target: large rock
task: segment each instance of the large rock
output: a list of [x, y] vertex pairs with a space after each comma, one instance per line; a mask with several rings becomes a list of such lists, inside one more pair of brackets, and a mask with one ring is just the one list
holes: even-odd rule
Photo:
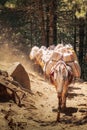
[[28, 74], [25, 69], [22, 65], [21, 63], [17, 62], [15, 62], [7, 71], [10, 76], [14, 78], [13, 79], [19, 83], [21, 86], [22, 84], [22, 87], [30, 90], [30, 80]]

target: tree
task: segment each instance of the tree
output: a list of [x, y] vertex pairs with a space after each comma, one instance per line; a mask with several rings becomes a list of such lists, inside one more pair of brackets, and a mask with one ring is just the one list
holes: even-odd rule
[[0, 0], [0, 4], [4, 6], [7, 1], [8, 0]]

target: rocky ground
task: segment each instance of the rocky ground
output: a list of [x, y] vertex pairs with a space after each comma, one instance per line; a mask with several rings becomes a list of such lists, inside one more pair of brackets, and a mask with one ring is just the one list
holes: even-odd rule
[[[24, 60], [21, 60], [28, 73], [29, 75], [31, 86], [31, 87], [33, 94], [27, 93], [25, 97], [24, 97], [22, 101], [22, 105], [20, 108], [17, 104], [16, 105], [12, 99], [3, 101], [1, 99], [0, 104], [0, 130], [44, 130], [82, 130], [82, 129], [86, 130], [87, 128], [87, 82], [80, 81], [78, 82], [72, 83], [69, 87], [68, 95], [67, 100], [67, 108], [65, 113], [61, 113], [61, 118], [59, 123], [55, 123], [56, 118], [57, 114], [56, 109], [57, 111], [57, 105], [58, 101], [57, 100], [57, 96], [55, 88], [53, 85], [51, 85], [49, 81], [45, 79], [43, 75], [37, 72], [36, 71], [36, 67], [32, 68], [31, 67], [30, 63], [26, 61], [24, 65]], [[0, 62], [0, 68], [4, 69], [4, 70], [9, 66], [7, 58], [8, 57], [4, 58], [4, 62], [2, 58]], [[14, 59], [19, 61], [19, 59], [16, 59], [14, 56]], [[12, 61], [14, 60], [11, 58], [12, 60], [8, 59], [11, 61]], [[22, 58], [24, 58], [23, 55]]]

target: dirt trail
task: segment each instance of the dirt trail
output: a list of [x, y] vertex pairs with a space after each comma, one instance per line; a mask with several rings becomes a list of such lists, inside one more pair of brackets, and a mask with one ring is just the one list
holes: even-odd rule
[[[56, 112], [58, 100], [57, 102], [57, 96], [55, 88], [53, 85], [51, 85], [49, 81], [45, 80], [44, 76], [41, 75], [36, 72], [34, 71], [36, 70], [31, 69], [30, 66], [29, 62], [24, 61], [25, 57], [22, 58], [24, 59], [19, 62], [23, 61], [23, 65], [24, 65], [29, 74], [30, 79], [31, 83], [31, 90], [32, 88], [33, 95], [29, 94], [27, 94], [24, 98], [22, 102], [22, 107], [19, 107], [11, 100], [5, 102], [1, 102], [0, 100], [0, 130], [44, 130], [82, 130], [82, 129], [86, 130], [87, 128], [87, 82], [75, 82], [75, 83], [70, 85], [69, 88], [67, 100], [67, 107], [66, 112], [61, 114], [61, 119], [59, 123], [55, 124], [55, 123], [57, 112]], [[0, 63], [0, 67], [1, 67], [4, 69], [8, 68], [9, 64], [5, 58], [3, 62], [2, 60]], [[17, 59], [16, 59], [16, 60], [20, 61]], [[1, 65], [4, 64], [4, 66]]]
[[68, 94], [67, 103], [67, 109], [66, 113], [62, 113], [61, 116], [61, 122], [57, 124], [53, 123], [56, 119], [57, 97], [56, 92], [54, 86], [53, 86], [41, 76], [36, 73], [32, 72], [29, 72], [30, 80], [31, 80], [31, 84], [33, 95], [29, 94], [23, 99], [23, 105], [21, 108], [19, 107], [12, 101], [11, 100], [7, 102], [0, 102], [0, 113], [1, 111], [0, 118], [0, 126], [1, 130], [20, 130], [22, 129], [27, 130], [30, 128], [31, 130], [35, 129], [36, 130], [45, 130], [43, 129], [50, 130], [69, 130], [67, 129], [75, 130], [79, 130], [83, 129], [86, 130], [87, 124], [87, 82], [82, 82], [84, 83], [78, 82], [70, 85]]

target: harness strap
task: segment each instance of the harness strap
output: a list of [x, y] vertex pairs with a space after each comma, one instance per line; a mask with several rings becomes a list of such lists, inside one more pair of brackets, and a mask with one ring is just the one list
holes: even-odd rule
[[59, 58], [61, 59], [56, 60], [50, 59], [46, 62], [45, 67], [44, 71], [45, 70], [44, 72], [46, 76], [46, 68], [47, 66], [50, 61], [59, 62], [61, 60], [62, 60], [63, 57]]
[[51, 74], [55, 72], [53, 71], [57, 69], [56, 68], [60, 63], [64, 65], [67, 70], [67, 67], [64, 61], [63, 60], [59, 60], [56, 65], [52, 67], [50, 75]]

